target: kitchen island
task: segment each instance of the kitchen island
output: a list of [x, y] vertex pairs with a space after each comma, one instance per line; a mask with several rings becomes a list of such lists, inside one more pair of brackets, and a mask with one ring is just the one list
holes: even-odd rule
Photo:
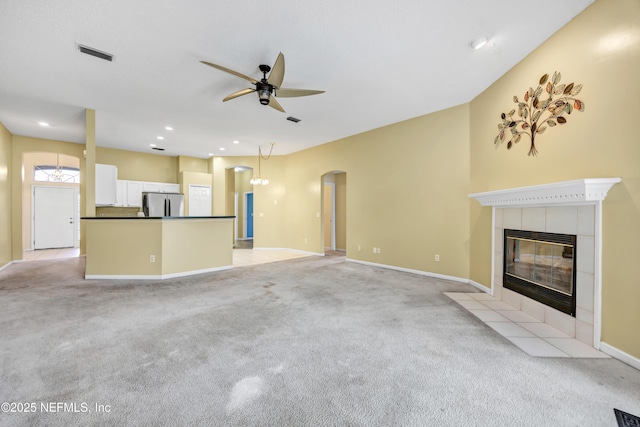
[[213, 217], [84, 217], [86, 238], [86, 279], [161, 279], [177, 277], [232, 268], [233, 260], [233, 234], [234, 216], [217, 216]]

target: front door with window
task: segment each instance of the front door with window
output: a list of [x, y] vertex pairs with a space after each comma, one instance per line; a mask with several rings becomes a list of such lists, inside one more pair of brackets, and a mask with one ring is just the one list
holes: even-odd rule
[[35, 186], [33, 193], [33, 227], [34, 249], [63, 248], [74, 247], [74, 213], [75, 207], [74, 200], [76, 192], [74, 188], [62, 187], [46, 187]]

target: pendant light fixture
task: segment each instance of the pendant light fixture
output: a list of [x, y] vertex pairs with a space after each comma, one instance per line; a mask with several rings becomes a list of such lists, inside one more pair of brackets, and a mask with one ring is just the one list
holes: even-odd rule
[[59, 152], [57, 155], [57, 164], [56, 168], [53, 173], [53, 179], [58, 182], [61, 182], [63, 177], [63, 175], [62, 171], [60, 167], [59, 160]]
[[276, 143], [272, 142], [270, 144], [270, 149], [269, 154], [265, 157], [262, 153], [261, 148], [259, 145], [258, 168], [258, 174], [256, 178], [255, 174], [250, 181], [250, 184], [255, 185], [266, 185], [270, 182], [267, 177], [262, 177], [261, 172], [261, 160], [268, 160], [271, 156], [274, 144]]

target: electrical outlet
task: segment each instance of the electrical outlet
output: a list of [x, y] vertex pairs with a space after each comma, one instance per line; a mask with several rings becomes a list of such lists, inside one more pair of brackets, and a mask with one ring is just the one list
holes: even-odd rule
[[438, 254], [436, 254], [434, 258], [435, 261], [438, 262], [440, 261], [440, 255]]
[[150, 255], [149, 257], [149, 261], [150, 263], [154, 263], [155, 261], [155, 255]]
[[362, 249], [361, 245], [358, 245], [357, 248], [358, 251], [361, 251]]
[[377, 248], [375, 247], [373, 247], [373, 252], [374, 254], [377, 253]]
[[381, 252], [381, 248], [377, 248], [377, 253], [380, 254]]
[[308, 239], [306, 238], [304, 238], [304, 243], [307, 244], [308, 243]]

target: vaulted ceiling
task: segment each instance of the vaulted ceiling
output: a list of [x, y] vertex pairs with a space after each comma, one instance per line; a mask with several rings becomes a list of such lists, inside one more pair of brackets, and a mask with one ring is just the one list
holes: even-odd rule
[[[171, 0], [49, 1], [1, 0], [0, 5], [0, 121], [15, 135], [84, 143], [84, 108], [96, 109], [97, 124], [96, 137], [99, 146], [152, 153], [150, 144], [166, 149], [162, 154], [195, 156], [256, 155], [258, 146], [275, 142], [274, 155], [285, 154], [470, 101], [590, 4], [594, 0], [539, 0], [535, 2], [491, 0], [402, 0], [250, 1]], [[200, 63], [208, 60], [259, 80], [259, 64], [273, 65], [279, 52], [284, 53], [286, 66], [283, 87], [325, 90], [325, 94], [294, 98], [278, 98], [286, 113], [259, 104], [256, 93], [222, 103], [224, 96], [251, 86], [250, 82]], [[78, 51], [78, 43], [115, 55], [112, 63]], [[470, 42], [483, 38], [489, 41], [483, 49], [471, 49]], [[286, 120], [289, 115], [300, 119], [299, 124]]]

